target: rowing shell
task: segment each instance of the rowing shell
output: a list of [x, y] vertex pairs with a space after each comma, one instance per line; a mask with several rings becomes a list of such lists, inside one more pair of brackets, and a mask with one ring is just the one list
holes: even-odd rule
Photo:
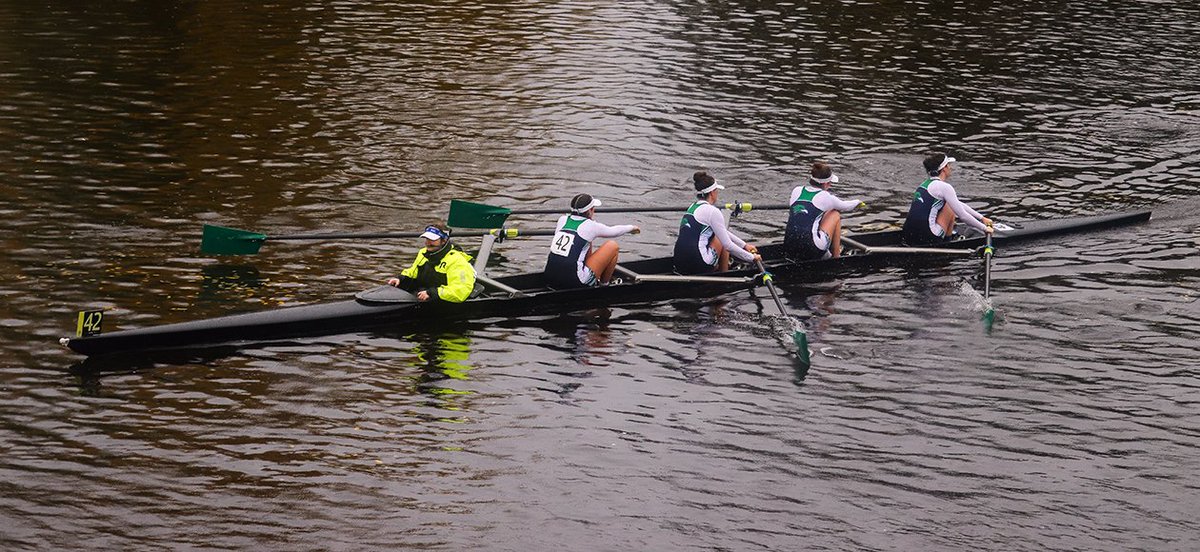
[[[689, 297], [709, 297], [756, 286], [757, 269], [735, 270], [695, 281], [681, 282], [672, 273], [671, 257], [635, 261], [621, 265], [629, 276], [623, 283], [596, 288], [554, 290], [546, 287], [540, 273], [496, 277], [480, 294], [462, 303], [420, 302], [409, 293], [387, 286], [359, 293], [354, 299], [293, 307], [79, 337], [60, 338], [61, 344], [78, 353], [91, 356], [251, 342], [321, 335], [388, 327], [420, 321], [516, 316]], [[904, 248], [897, 230], [854, 235], [850, 240], [865, 247], [838, 258], [796, 262], [784, 257], [782, 244], [765, 245], [759, 249], [767, 269], [778, 278], [790, 281], [819, 281], [841, 273], [901, 264], [930, 255], [914, 255], [915, 248]], [[1149, 221], [1150, 210], [1085, 217], [1012, 223], [997, 227], [993, 242], [999, 244]], [[962, 238], [922, 249], [971, 251], [983, 245], [984, 237], [964, 226]]]

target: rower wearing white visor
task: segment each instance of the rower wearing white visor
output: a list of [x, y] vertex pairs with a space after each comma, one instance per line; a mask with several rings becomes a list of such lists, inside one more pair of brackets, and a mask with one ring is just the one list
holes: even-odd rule
[[718, 191], [725, 188], [704, 170], [694, 173], [691, 180], [698, 200], [687, 210], [681, 221], [679, 234], [674, 247], [674, 268], [677, 273], [685, 275], [727, 271], [729, 267], [731, 255], [741, 261], [751, 264], [760, 258], [754, 245], [748, 244], [728, 230], [723, 213], [715, 205], [718, 198]]
[[[575, 195], [570, 204], [570, 214], [559, 217], [543, 276], [549, 286], [556, 289], [581, 288], [609, 284], [618, 262], [619, 245], [611, 239], [630, 233], [636, 234], [640, 232], [639, 226], [631, 225], [609, 226], [594, 220], [595, 208], [602, 205], [601, 201], [585, 193]], [[594, 241], [599, 238], [611, 238], [598, 247], [594, 247]]]
[[793, 189], [788, 203], [790, 207], [784, 240], [785, 255], [795, 260], [811, 260], [841, 256], [841, 212], [852, 210], [864, 202], [857, 200], [842, 200], [829, 191], [831, 185], [840, 181], [829, 164], [818, 162], [813, 164], [807, 185], [800, 185]]
[[955, 159], [943, 153], [931, 153], [926, 156], [923, 163], [929, 177], [917, 188], [903, 227], [903, 239], [907, 245], [929, 245], [953, 239], [956, 219], [960, 218], [968, 225], [986, 233], [992, 233], [992, 221], [959, 200], [954, 189], [947, 181], [951, 173]]

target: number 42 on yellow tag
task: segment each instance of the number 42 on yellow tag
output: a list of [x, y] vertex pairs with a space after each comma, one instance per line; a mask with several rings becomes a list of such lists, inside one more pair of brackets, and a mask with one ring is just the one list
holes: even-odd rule
[[86, 337], [99, 334], [101, 333], [101, 325], [103, 317], [103, 310], [93, 310], [91, 311], [81, 311], [78, 316], [77, 337]]

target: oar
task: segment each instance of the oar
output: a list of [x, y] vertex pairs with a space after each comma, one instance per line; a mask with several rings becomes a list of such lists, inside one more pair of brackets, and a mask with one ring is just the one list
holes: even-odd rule
[[[414, 239], [420, 237], [421, 232], [344, 233], [312, 234], [272, 236], [249, 231], [212, 225], [204, 225], [201, 246], [201, 252], [208, 254], [223, 255], [244, 255], [257, 254], [265, 241], [363, 239], [385, 239], [408, 238]], [[513, 228], [501, 228], [499, 224], [489, 231], [490, 235], [501, 235], [501, 239], [522, 236], [531, 236], [552, 235], [553, 231], [536, 230], [524, 231]]]
[[[500, 228], [510, 215], [558, 215], [566, 213], [566, 209], [512, 209], [461, 200], [452, 200], [447, 225], [457, 228]], [[643, 206], [639, 207], [599, 207], [595, 209], [599, 213], [679, 212], [685, 211], [687, 207], [671, 206], [656, 207], [652, 206]], [[749, 212], [753, 210], [787, 209], [789, 205], [783, 204], [754, 205], [748, 202], [726, 203], [723, 208], [736, 212]]]
[[985, 246], [983, 251], [983, 255], [985, 260], [985, 270], [984, 293], [985, 301], [990, 301], [990, 281], [991, 261], [994, 254], [994, 249], [992, 245], [992, 233], [988, 232], [986, 236]]
[[763, 280], [766, 284], [770, 293], [774, 300], [781, 315], [793, 325], [793, 340], [798, 348], [798, 353], [800, 361], [806, 366], [810, 363], [810, 359], [807, 341], [807, 336], [800, 325], [789, 316], [784, 305], [775, 288], [773, 282], [773, 276], [765, 268], [760, 258], [756, 259], [757, 265], [763, 276]]
[[990, 283], [991, 261], [994, 254], [994, 249], [992, 245], [992, 239], [993, 233], [989, 232], [986, 235], [986, 241], [983, 250], [983, 254], [985, 261], [984, 299], [985, 309], [983, 315], [983, 319], [987, 330], [990, 332], [991, 327], [994, 320], [994, 309], [990, 300]]

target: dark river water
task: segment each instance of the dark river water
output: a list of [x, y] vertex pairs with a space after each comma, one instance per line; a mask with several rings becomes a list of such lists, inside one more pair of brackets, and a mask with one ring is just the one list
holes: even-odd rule
[[[268, 549], [273, 550], [1195, 550], [1200, 548], [1200, 260], [1200, 5], [1190, 1], [667, 2], [35, 2], [0, 2], [0, 550]], [[451, 198], [516, 207], [565, 207], [571, 194], [589, 191], [612, 206], [687, 204], [686, 175], [705, 166], [726, 183], [723, 199], [781, 203], [815, 159], [830, 160], [842, 177], [835, 191], [869, 204], [845, 218], [848, 232], [895, 227], [921, 177], [922, 152], [947, 149], [960, 160], [952, 181], [972, 206], [1002, 221], [1151, 208], [1150, 223], [1004, 247], [993, 265], [994, 326], [983, 326], [979, 260], [887, 269], [807, 284], [779, 282], [785, 303], [805, 324], [814, 353], [811, 369], [798, 367], [765, 291], [621, 307], [347, 334], [93, 366], [56, 343], [74, 332], [77, 310], [105, 307], [107, 331], [349, 297], [410, 262], [417, 240], [270, 242], [256, 256], [214, 257], [198, 252], [205, 223], [283, 234], [324, 231], [412, 231], [446, 214]], [[624, 260], [669, 255], [679, 213], [601, 214], [602, 222], [640, 224], [643, 234], [621, 238]], [[495, 275], [541, 270], [547, 244], [532, 239], [505, 242], [488, 269]], [[781, 239], [784, 214], [760, 210], [734, 220], [732, 228], [755, 243]], [[554, 217], [520, 219], [527, 228], [548, 228]]]

